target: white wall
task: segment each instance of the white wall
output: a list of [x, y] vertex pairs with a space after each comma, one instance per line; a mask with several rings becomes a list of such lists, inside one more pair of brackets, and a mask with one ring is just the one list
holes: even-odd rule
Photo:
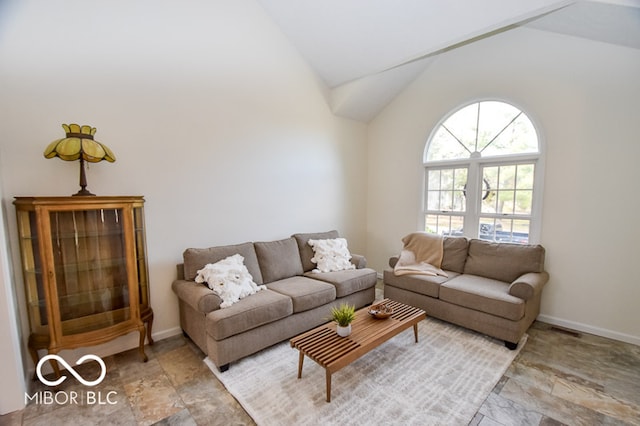
[[[365, 245], [366, 126], [331, 115], [325, 99], [325, 89], [291, 45], [254, 0], [126, 1], [32, 0], [12, 3], [4, 9], [0, 37], [0, 160], [3, 201], [8, 217], [17, 297], [23, 301], [12, 197], [31, 195], [70, 195], [78, 190], [78, 163], [44, 158], [42, 152], [50, 141], [65, 136], [60, 123], [88, 124], [97, 128], [96, 139], [111, 147], [117, 158], [117, 162], [93, 164], [88, 168], [88, 189], [99, 195], [145, 195], [152, 306], [155, 312], [154, 333], [158, 339], [179, 332], [177, 301], [170, 287], [185, 248], [285, 238], [294, 233], [337, 229], [349, 239], [352, 251], [363, 252]], [[135, 336], [111, 348], [112, 353], [135, 343]], [[27, 327], [22, 305], [22, 327]]]
[[[0, 353], [0, 364], [3, 370], [2, 389], [10, 391], [0, 391], [0, 415], [20, 409], [24, 406], [24, 398], [23, 393], [26, 389], [25, 381], [26, 377], [23, 365], [26, 354], [22, 353], [21, 348], [15, 295], [13, 291], [9, 265], [10, 261], [6, 241], [5, 213], [4, 209], [0, 207], [0, 245], [2, 249], [0, 253], [0, 340], [5, 348]], [[0, 186], [0, 195], [2, 191]]]
[[546, 148], [546, 168], [541, 243], [547, 248], [546, 267], [552, 277], [544, 291], [541, 320], [640, 344], [640, 288], [637, 277], [640, 230], [636, 222], [640, 201], [637, 195], [640, 123], [640, 55], [636, 50], [528, 29], [517, 29], [483, 40], [442, 55], [407, 89], [370, 124], [368, 140], [369, 172], [368, 185], [367, 256], [373, 267], [379, 270], [385, 268], [389, 257], [401, 249], [400, 238], [420, 227], [419, 217], [423, 174], [422, 155], [427, 137], [440, 118], [462, 104], [487, 97], [503, 99], [521, 107], [537, 124]]

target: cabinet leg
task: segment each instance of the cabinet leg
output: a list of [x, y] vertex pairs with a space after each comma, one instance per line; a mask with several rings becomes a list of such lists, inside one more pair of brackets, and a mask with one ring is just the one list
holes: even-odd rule
[[139, 352], [143, 361], [143, 362], [147, 362], [148, 358], [144, 351], [145, 335], [145, 331], [146, 331], [144, 326], [143, 325], [139, 332], [140, 333], [139, 346]]
[[58, 362], [54, 359], [50, 359], [50, 363], [54, 371], [54, 373], [57, 381], [61, 376], [60, 368], [59, 367]]
[[[30, 346], [29, 347], [29, 352], [35, 367], [37, 365], [39, 361], [39, 356], [37, 351], [38, 350], [34, 348]], [[36, 381], [37, 377], [36, 371], [34, 369], [34, 373], [32, 379], [34, 381]]]
[[[38, 352], [39, 349], [47, 349], [48, 354], [57, 354], [57, 351], [53, 352], [48, 349], [50, 342], [50, 338], [46, 335], [39, 335], [33, 334], [29, 336], [28, 349], [36, 370], [34, 373], [32, 380], [35, 381], [38, 379], [37, 374], [37, 366], [40, 361], [40, 358]], [[60, 378], [61, 374], [58, 362], [54, 359], [50, 359], [50, 364], [54, 372], [56, 380]]]
[[153, 345], [154, 343], [153, 339], [152, 338], [152, 328], [154, 316], [153, 311], [149, 306], [147, 309], [142, 312], [141, 319], [145, 324], [146, 326], [147, 337], [147, 341], [149, 345]]
[[152, 329], [153, 319], [153, 315], [152, 313], [146, 325], [147, 333], [147, 340], [150, 346], [154, 344], [154, 342], [152, 338]]

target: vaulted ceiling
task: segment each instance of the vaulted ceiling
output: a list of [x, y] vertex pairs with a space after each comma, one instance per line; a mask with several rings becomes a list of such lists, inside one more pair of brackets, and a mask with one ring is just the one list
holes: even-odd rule
[[306, 59], [331, 92], [331, 106], [335, 114], [366, 122], [370, 120], [441, 53], [481, 38], [522, 26], [620, 45], [640, 50], [640, 0], [607, 0], [585, 1], [549, 0], [446, 0], [257, 0]]

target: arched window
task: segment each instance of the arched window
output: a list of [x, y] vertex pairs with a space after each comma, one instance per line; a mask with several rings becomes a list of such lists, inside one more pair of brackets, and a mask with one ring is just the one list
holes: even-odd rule
[[502, 101], [481, 101], [463, 107], [453, 112], [436, 127], [426, 145], [424, 156], [425, 176], [424, 214], [426, 231], [443, 235], [462, 235], [496, 241], [522, 243], [536, 242], [539, 238], [539, 218], [542, 182], [542, 157], [539, 137], [532, 122], [520, 109]]

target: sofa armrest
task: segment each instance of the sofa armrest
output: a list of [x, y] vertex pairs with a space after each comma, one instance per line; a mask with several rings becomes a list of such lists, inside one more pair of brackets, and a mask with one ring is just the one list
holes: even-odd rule
[[549, 274], [544, 271], [539, 273], [532, 272], [523, 274], [511, 283], [508, 290], [509, 294], [525, 300], [529, 300], [541, 292], [543, 287], [549, 279]]
[[351, 257], [352, 255], [350, 262], [355, 265], [357, 270], [358, 269], [362, 269], [366, 267], [367, 266], [367, 262], [366, 258], [362, 255], [354, 254], [352, 252]]
[[399, 259], [399, 256], [393, 256], [389, 258], [389, 262], [388, 263], [391, 268], [395, 268], [396, 265]]
[[220, 305], [223, 300], [204, 284], [200, 284], [193, 281], [183, 280], [175, 280], [172, 284], [172, 289], [177, 296], [183, 301], [192, 307], [196, 310], [205, 314], [215, 310], [220, 309]]

